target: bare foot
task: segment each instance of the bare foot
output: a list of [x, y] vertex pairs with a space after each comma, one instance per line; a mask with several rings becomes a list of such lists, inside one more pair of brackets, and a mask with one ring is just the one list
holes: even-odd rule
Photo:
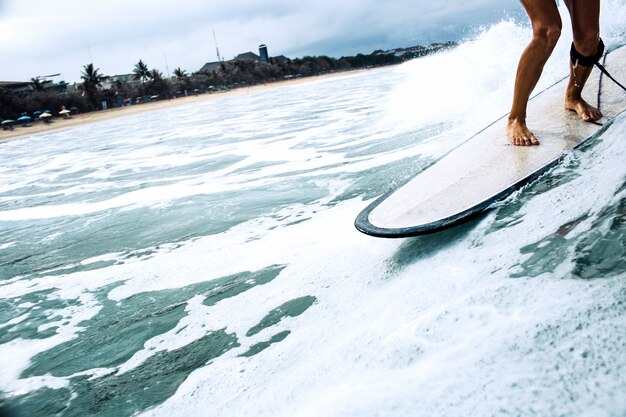
[[511, 144], [517, 146], [524, 146], [539, 145], [539, 142], [532, 132], [530, 132], [525, 123], [517, 119], [509, 119], [506, 128], [508, 137]]
[[589, 122], [596, 121], [602, 118], [602, 113], [597, 109], [589, 104], [581, 98], [577, 99], [571, 99], [565, 98], [565, 109], [576, 112], [583, 121]]

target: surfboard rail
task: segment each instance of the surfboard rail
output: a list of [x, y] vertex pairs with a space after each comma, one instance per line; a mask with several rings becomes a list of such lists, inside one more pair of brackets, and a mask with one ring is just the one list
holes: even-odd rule
[[[567, 154], [563, 154], [539, 170], [524, 178], [490, 198], [483, 201], [468, 209], [453, 215], [431, 223], [401, 228], [383, 228], [375, 226], [369, 222], [369, 214], [395, 190], [390, 191], [377, 199], [359, 214], [355, 221], [355, 227], [361, 232], [375, 237], [392, 238], [400, 238], [411, 237], [436, 233], [470, 221], [493, 208], [495, 204], [504, 200], [516, 191], [533, 182], [560, 163]], [[585, 142], [581, 142], [578, 146], [582, 146]]]

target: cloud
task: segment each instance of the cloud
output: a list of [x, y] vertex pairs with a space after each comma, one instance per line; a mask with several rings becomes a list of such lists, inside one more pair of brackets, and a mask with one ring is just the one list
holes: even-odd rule
[[386, 0], [324, 0], [297, 2], [290, 0], [242, 0], [238, 1], [196, 0], [178, 0], [163, 3], [144, 0], [95, 2], [68, 0], [55, 4], [41, 0], [0, 1], [0, 49], [4, 61], [12, 64], [0, 69], [0, 79], [26, 79], [47, 72], [62, 72], [67, 81], [78, 81], [82, 66], [92, 60], [105, 74], [128, 73], [139, 59], [165, 72], [165, 56], [170, 69], [179, 66], [189, 71], [197, 71], [206, 61], [216, 60], [213, 30], [217, 35], [221, 54], [228, 59], [241, 52], [254, 51], [260, 43], [267, 43], [271, 54], [283, 54], [292, 57], [323, 54], [334, 56], [370, 52], [374, 49], [459, 39], [471, 26], [496, 21], [505, 13], [521, 9], [517, 0], [469, 0], [464, 2], [447, 0]]

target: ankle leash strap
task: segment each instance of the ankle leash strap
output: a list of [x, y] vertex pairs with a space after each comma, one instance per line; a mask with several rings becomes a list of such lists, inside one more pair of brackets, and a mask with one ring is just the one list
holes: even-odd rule
[[600, 37], [599, 39], [597, 52], [593, 55], [588, 57], [584, 56], [578, 52], [575, 48], [573, 41], [572, 43], [570, 53], [571, 61], [574, 68], [575, 68], [579, 65], [588, 66], [597, 66], [600, 71], [625, 91], [626, 91], [626, 87], [619, 83], [606, 69], [603, 65], [599, 63], [600, 58], [604, 55], [604, 51], [605, 47], [604, 43]]
[[579, 65], [588, 66], [592, 66], [598, 63], [600, 59], [604, 53], [605, 46], [601, 38], [599, 38], [598, 46], [597, 51], [594, 55], [590, 56], [585, 56], [578, 52], [575, 47], [573, 41], [571, 46], [570, 55], [571, 61], [575, 69]]

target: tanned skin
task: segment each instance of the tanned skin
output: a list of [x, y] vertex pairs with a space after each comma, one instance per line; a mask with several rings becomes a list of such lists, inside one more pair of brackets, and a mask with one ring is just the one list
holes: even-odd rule
[[[507, 123], [507, 135], [511, 144], [518, 146], [538, 145], [539, 141], [526, 125], [526, 114], [527, 102], [541, 75], [544, 66], [551, 54], [560, 36], [562, 23], [555, 0], [520, 0], [532, 22], [533, 37], [521, 56], [517, 71], [512, 108]], [[577, 51], [584, 56], [592, 56], [597, 53], [599, 41], [599, 26], [600, 0], [564, 0], [569, 12], [573, 31], [574, 45]], [[602, 116], [600, 111], [586, 102], [580, 95], [593, 67], [580, 65], [574, 67], [570, 61], [570, 77], [565, 96], [564, 109], [576, 112], [583, 121], [589, 122], [599, 120]]]

